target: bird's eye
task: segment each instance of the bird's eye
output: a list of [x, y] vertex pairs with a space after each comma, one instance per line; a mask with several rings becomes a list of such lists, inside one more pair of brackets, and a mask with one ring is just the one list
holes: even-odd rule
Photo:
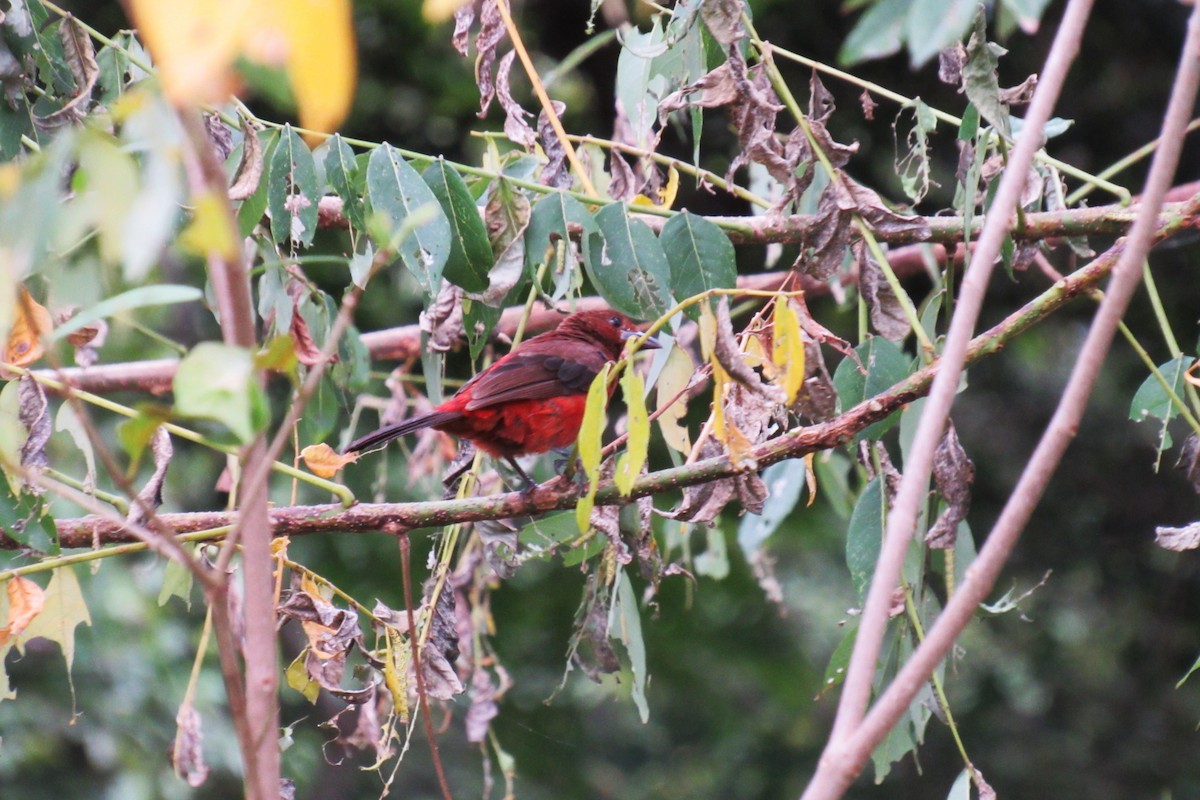
[[622, 322], [620, 317], [613, 315], [609, 320], [610, 324], [615, 328], [622, 328]]

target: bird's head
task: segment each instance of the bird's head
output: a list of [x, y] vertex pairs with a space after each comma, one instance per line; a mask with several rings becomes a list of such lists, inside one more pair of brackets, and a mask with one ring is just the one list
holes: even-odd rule
[[[604, 347], [613, 360], [619, 358], [627, 340], [643, 335], [640, 326], [624, 314], [610, 310], [595, 310], [575, 313], [565, 318], [559, 326], [558, 332], [596, 342]], [[661, 345], [651, 336], [643, 342], [642, 349], [655, 349]]]

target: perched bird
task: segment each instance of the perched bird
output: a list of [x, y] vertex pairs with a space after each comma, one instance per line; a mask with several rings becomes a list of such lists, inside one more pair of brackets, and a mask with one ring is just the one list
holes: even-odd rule
[[[383, 444], [408, 433], [429, 427], [468, 439], [487, 454], [507, 460], [531, 486], [533, 482], [514, 461], [515, 456], [539, 453], [572, 445], [579, 434], [590, 384], [606, 363], [618, 360], [627, 340], [642, 335], [634, 321], [615, 311], [595, 310], [576, 313], [566, 317], [557, 328], [527, 340], [467, 382], [455, 395], [429, 412], [377, 430], [350, 443], [346, 452], [357, 452]], [[649, 338], [641, 346], [653, 349], [660, 345]]]

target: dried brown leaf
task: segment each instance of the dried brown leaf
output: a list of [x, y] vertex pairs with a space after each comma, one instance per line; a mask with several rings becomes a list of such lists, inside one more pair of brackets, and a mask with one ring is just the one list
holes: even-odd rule
[[868, 90], [864, 89], [859, 98], [861, 108], [864, 118], [868, 121], [874, 121], [874, 113], [879, 104], [873, 98]]
[[452, 46], [465, 58], [469, 53], [469, 33], [476, 17], [476, 2], [465, 2], [454, 11], [454, 29], [452, 37]]
[[0, 646], [5, 645], [11, 639], [19, 636], [42, 611], [45, 603], [44, 591], [38, 584], [22, 576], [16, 576], [7, 582], [6, 590], [8, 602], [8, 621], [0, 630]]
[[200, 716], [188, 697], [180, 707], [176, 718], [177, 730], [170, 753], [170, 761], [175, 774], [193, 788], [201, 786], [207, 779], [210, 770], [204, 759], [202, 746], [203, 736]]
[[359, 457], [358, 453], [339, 454], [325, 443], [320, 443], [307, 446], [301, 450], [300, 455], [309, 471], [322, 478], [332, 478], [338, 471], [348, 464], [356, 462]]
[[154, 465], [154, 471], [148, 481], [138, 493], [127, 514], [127, 523], [140, 525], [144, 523], [163, 502], [162, 491], [166, 473], [173, 455], [173, 445], [165, 427], [159, 426], [155, 431], [149, 443]]
[[907, 336], [911, 329], [908, 319], [899, 300], [888, 283], [881, 267], [873, 257], [865, 242], [860, 240], [854, 244], [853, 252], [859, 267], [860, 288], [867, 305], [871, 323], [876, 331], [890, 341], [900, 342]]
[[610, 162], [611, 179], [608, 189], [608, 194], [612, 199], [620, 201], [629, 201], [637, 194], [636, 179], [632, 169], [622, 156], [615, 149], [610, 152], [609, 164]]
[[99, 74], [99, 69], [95, 56], [95, 51], [90, 37], [77, 20], [69, 16], [59, 25], [58, 33], [66, 62], [74, 79], [76, 87], [76, 94], [58, 110], [44, 116], [36, 116], [36, 123], [43, 128], [52, 128], [78, 120], [84, 116]]
[[500, 60], [495, 81], [496, 96], [505, 112], [504, 133], [510, 140], [527, 148], [531, 148], [536, 144], [537, 134], [524, 118], [533, 116], [527, 111], [512, 97], [510, 83], [511, 70], [516, 54], [514, 49], [508, 53]]
[[1200, 437], [1195, 433], [1190, 433], [1185, 440], [1178, 460], [1174, 468], [1184, 471], [1195, 492], [1200, 493]]
[[728, 47], [740, 41], [746, 34], [742, 22], [742, 14], [745, 9], [743, 0], [711, 0], [700, 5], [700, 13], [704, 23], [715, 40]]
[[822, 123], [832, 114], [836, 107], [834, 98], [821, 81], [818, 72], [814, 69], [811, 74], [810, 79], [809, 117], [811, 122]]
[[1156, 528], [1156, 544], [1168, 550], [1177, 551], [1195, 550], [1200, 547], [1200, 522], [1194, 522], [1180, 528], [1161, 526]]
[[480, 101], [481, 107], [478, 117], [486, 117], [490, 104], [496, 93], [494, 70], [497, 57], [497, 48], [505, 33], [503, 19], [498, 8], [498, 3], [506, 0], [483, 0], [480, 10], [480, 30], [476, 38], [476, 58], [475, 71], [476, 81], [481, 97]]
[[37, 360], [44, 352], [43, 337], [49, 335], [52, 329], [52, 318], [46, 308], [33, 299], [25, 287], [20, 286], [15, 307], [15, 316], [8, 334], [3, 361], [16, 366], [25, 367]]
[[965, 519], [970, 507], [972, 485], [975, 475], [975, 467], [960, 443], [954, 425], [950, 422], [934, 453], [933, 478], [938, 492], [946, 502], [946, 507], [926, 534], [925, 543], [932, 549], [952, 549], [956, 543], [959, 524]]
[[478, 665], [472, 673], [470, 694], [470, 706], [466, 714], [464, 723], [468, 742], [481, 743], [487, 739], [490, 723], [499, 713], [498, 705], [496, 701], [497, 689], [490, 673]]
[[576, 618], [576, 626], [570, 642], [570, 663], [580, 668], [589, 679], [599, 684], [603, 675], [617, 673], [621, 669], [620, 661], [611, 643], [608, 633], [609, 608], [604, 599], [609, 593], [599, 591], [597, 578], [594, 573], [589, 576], [584, 599]]
[[466, 339], [461, 302], [462, 296], [462, 289], [445, 280], [435, 301], [419, 315], [419, 328], [429, 336], [428, 347], [437, 352], [449, 352]]
[[[323, 749], [327, 763], [338, 766], [355, 750], [374, 751], [377, 763], [391, 757], [392, 751], [379, 719], [386, 717], [392, 707], [387, 692], [379, 692], [376, 683], [368, 685], [360, 700], [352, 703], [319, 726], [336, 731], [336, 737], [325, 744]], [[329, 749], [332, 744], [341, 753], [336, 760], [330, 758]]]
[[[570, 168], [563, 145], [550, 123], [549, 116], [544, 109], [538, 115], [537, 138], [548, 160], [542, 169], [539, 180], [541, 184], [557, 189], [569, 189], [573, 181]], [[551, 104], [556, 114], [561, 118], [566, 109], [566, 104], [555, 99]]]
[[[18, 393], [18, 420], [27, 433], [27, 437], [20, 450], [20, 465], [27, 470], [40, 471], [48, 466], [48, 461], [45, 451], [45, 447], [52, 432], [52, 427], [45, 390], [34, 378], [27, 374], [20, 378]], [[26, 484], [28, 490], [36, 494], [42, 494], [44, 490], [35, 484]]]
[[[309, 326], [300, 309], [300, 292], [293, 292], [293, 309], [289, 331], [297, 361], [309, 367], [321, 363], [325, 360], [321, 351], [312, 337]], [[330, 355], [329, 361], [334, 363], [340, 360], [336, 352]], [[292, 285], [299, 285], [299, 281], [294, 281]]]
[[717, 304], [715, 337], [713, 354], [729, 376], [740, 385], [759, 395], [777, 404], [782, 404], [786, 399], [786, 394], [781, 388], [765, 382], [748, 364], [733, 332], [727, 297], [722, 296]]
[[245, 200], [254, 194], [258, 188], [264, 173], [264, 155], [257, 125], [243, 116], [241, 128], [243, 132], [242, 154], [232, 183], [227, 193], [228, 198], [233, 201]]
[[[768, 491], [766, 485], [756, 473], [748, 472], [685, 488], [683, 498], [678, 507], [669, 512], [659, 512], [661, 516], [673, 519], [703, 523], [711, 523], [731, 501], [738, 501], [744, 510], [753, 513], [761, 513]], [[710, 438], [705, 440], [701, 447], [699, 459], [713, 458], [723, 455], [720, 443]]]
[[938, 69], [938, 79], [942, 82], [955, 87], [960, 87], [962, 83], [962, 70], [968, 58], [966, 48], [959, 42], [939, 52]]
[[1038, 77], [1035, 73], [1025, 79], [1021, 84], [1005, 89], [1000, 89], [999, 96], [1000, 102], [1007, 105], [1026, 105], [1031, 102], [1034, 93], [1038, 82]]

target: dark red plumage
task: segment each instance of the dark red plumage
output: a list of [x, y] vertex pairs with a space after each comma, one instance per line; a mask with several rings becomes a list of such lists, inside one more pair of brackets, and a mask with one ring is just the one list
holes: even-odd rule
[[[567, 316], [556, 329], [529, 339], [470, 380], [455, 395], [430, 412], [375, 431], [349, 444], [348, 453], [371, 448], [413, 431], [430, 427], [473, 441], [483, 452], [508, 459], [518, 455], [538, 453], [571, 445], [578, 435], [591, 382], [607, 363], [619, 359], [626, 340], [642, 333], [628, 317], [613, 311], [586, 311]], [[645, 346], [658, 347], [649, 340]]]

